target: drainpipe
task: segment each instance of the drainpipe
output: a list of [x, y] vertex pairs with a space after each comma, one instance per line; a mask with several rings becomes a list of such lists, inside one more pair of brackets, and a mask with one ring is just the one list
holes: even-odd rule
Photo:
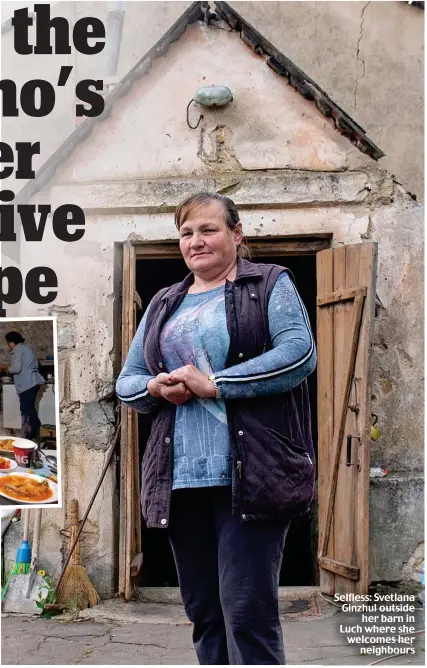
[[112, 89], [117, 82], [116, 73], [120, 50], [121, 38], [125, 12], [123, 0], [116, 0], [107, 2], [106, 34], [105, 57], [104, 65], [105, 69], [104, 81], [105, 91], [107, 94]]

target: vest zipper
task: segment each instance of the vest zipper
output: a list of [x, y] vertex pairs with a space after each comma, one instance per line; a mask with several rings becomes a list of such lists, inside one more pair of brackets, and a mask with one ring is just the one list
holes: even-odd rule
[[172, 418], [171, 423], [171, 434], [169, 446], [169, 454], [170, 474], [168, 494], [167, 505], [167, 520], [169, 525], [170, 514], [171, 498], [173, 483], [174, 451], [174, 445], [173, 440], [175, 427], [176, 417], [176, 406], [175, 408], [175, 412]]
[[[233, 282], [233, 306], [235, 318], [236, 336], [236, 348], [238, 351], [240, 346], [239, 341], [239, 323], [236, 304], [236, 287]], [[236, 463], [237, 473], [240, 480], [242, 479], [242, 461], [238, 459]], [[240, 449], [238, 445], [238, 440], [236, 440], [237, 450], [240, 457]]]
[[238, 351], [240, 347], [239, 338], [239, 323], [236, 304], [236, 287], [234, 283], [233, 284], [233, 305], [235, 317], [236, 335], [236, 347]]
[[[237, 437], [235, 416], [232, 417], [232, 429], [235, 435], [233, 439], [235, 448], [234, 454], [239, 458], [235, 461], [236, 469], [236, 475], [233, 469], [232, 483], [233, 503], [235, 503], [239, 513], [239, 515], [242, 511], [242, 492], [241, 488], [242, 472], [242, 455], [240, 451], [239, 441]], [[233, 309], [235, 321], [234, 325], [235, 325], [236, 338], [234, 342], [235, 347], [233, 351], [239, 351], [240, 348], [239, 324], [236, 301], [236, 287], [233, 281], [231, 288], [232, 288]], [[232, 360], [230, 364], [236, 364], [239, 360]], [[234, 494], [237, 497], [234, 501]], [[229, 413], [226, 417], [230, 418]], [[231, 327], [229, 331], [233, 331]]]

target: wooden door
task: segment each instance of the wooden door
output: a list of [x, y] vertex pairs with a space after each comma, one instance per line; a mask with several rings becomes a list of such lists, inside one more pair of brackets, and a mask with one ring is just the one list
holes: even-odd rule
[[[121, 462], [120, 481], [120, 517], [119, 540], [119, 594], [127, 600], [131, 600], [134, 590], [134, 583], [142, 564], [141, 539], [140, 484], [138, 447], [138, 424], [136, 411], [121, 406], [121, 439], [120, 458]], [[122, 362], [123, 364], [136, 331], [136, 311], [141, 308], [141, 301], [135, 289], [135, 249], [130, 243], [123, 246], [122, 316]]]
[[371, 398], [371, 355], [374, 317], [377, 244], [364, 243], [325, 250], [317, 253], [318, 408], [318, 471], [320, 587], [324, 593], [347, 592], [366, 593], [369, 581], [369, 493]]

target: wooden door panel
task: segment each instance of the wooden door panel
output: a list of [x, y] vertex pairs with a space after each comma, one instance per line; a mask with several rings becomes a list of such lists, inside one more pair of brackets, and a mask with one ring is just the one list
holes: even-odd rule
[[[352, 469], [345, 466], [345, 448], [342, 448], [339, 465], [339, 473], [337, 481], [336, 496], [340, 503], [339, 513], [334, 507], [333, 523], [335, 540], [334, 545], [334, 559], [345, 564], [353, 564], [351, 557], [348, 553], [351, 549], [350, 533], [353, 529], [350, 521], [353, 499], [351, 495], [347, 493], [351, 479]], [[353, 300], [348, 300], [335, 303], [333, 307], [325, 307], [333, 310], [334, 317], [335, 357], [336, 362], [334, 366], [334, 413], [336, 417], [334, 421], [334, 436], [336, 429], [336, 423], [340, 413], [340, 404], [342, 400], [343, 384], [344, 380], [343, 373], [343, 365], [348, 347], [348, 341], [351, 330], [351, 325], [353, 309]], [[347, 287], [357, 287], [346, 285], [346, 247], [337, 248], [334, 254], [334, 291]], [[335, 590], [341, 591], [343, 576], [335, 575]], [[347, 412], [347, 424], [349, 417]], [[344, 592], [348, 589], [344, 587]]]
[[[369, 460], [370, 438], [370, 364], [375, 295], [376, 245], [369, 243], [329, 249], [317, 254], [318, 292], [318, 320], [319, 446], [318, 450], [319, 544], [320, 586], [325, 593], [366, 591], [369, 579], [368, 565], [369, 539]], [[347, 448], [349, 435], [351, 446]]]
[[[132, 598], [134, 591], [134, 581], [142, 564], [141, 543], [141, 525], [139, 495], [140, 490], [139, 475], [138, 440], [138, 431], [137, 414], [134, 410], [121, 406], [121, 441], [120, 504], [119, 551], [119, 594], [127, 600]], [[124, 244], [123, 249], [122, 312], [122, 365], [125, 360], [136, 331], [136, 310], [140, 307], [141, 301], [135, 290], [135, 248], [130, 244]]]
[[[333, 343], [334, 321], [334, 314], [333, 309], [323, 309], [318, 307], [317, 312], [318, 385], [318, 499], [319, 545], [322, 537], [319, 529], [325, 525], [327, 510], [324, 497], [324, 491], [328, 483], [331, 460], [331, 451], [330, 444], [333, 438], [334, 418], [334, 355], [326, 352]], [[329, 295], [333, 293], [333, 264], [334, 258], [333, 253], [319, 252], [317, 256], [317, 281], [318, 305], [322, 295]], [[334, 593], [335, 576], [331, 571], [320, 568], [320, 586], [322, 591], [330, 595]], [[329, 552], [334, 555], [334, 531], [332, 527], [329, 539]]]

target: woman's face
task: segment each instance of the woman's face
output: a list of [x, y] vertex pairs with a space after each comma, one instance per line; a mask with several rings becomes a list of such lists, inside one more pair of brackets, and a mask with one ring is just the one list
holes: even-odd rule
[[206, 204], [201, 204], [191, 209], [185, 221], [180, 228], [180, 247], [184, 260], [191, 271], [206, 278], [214, 277], [233, 263], [236, 259], [237, 247], [242, 238], [241, 224], [238, 224], [233, 231], [227, 226], [225, 218], [225, 210], [221, 202], [213, 201]]

